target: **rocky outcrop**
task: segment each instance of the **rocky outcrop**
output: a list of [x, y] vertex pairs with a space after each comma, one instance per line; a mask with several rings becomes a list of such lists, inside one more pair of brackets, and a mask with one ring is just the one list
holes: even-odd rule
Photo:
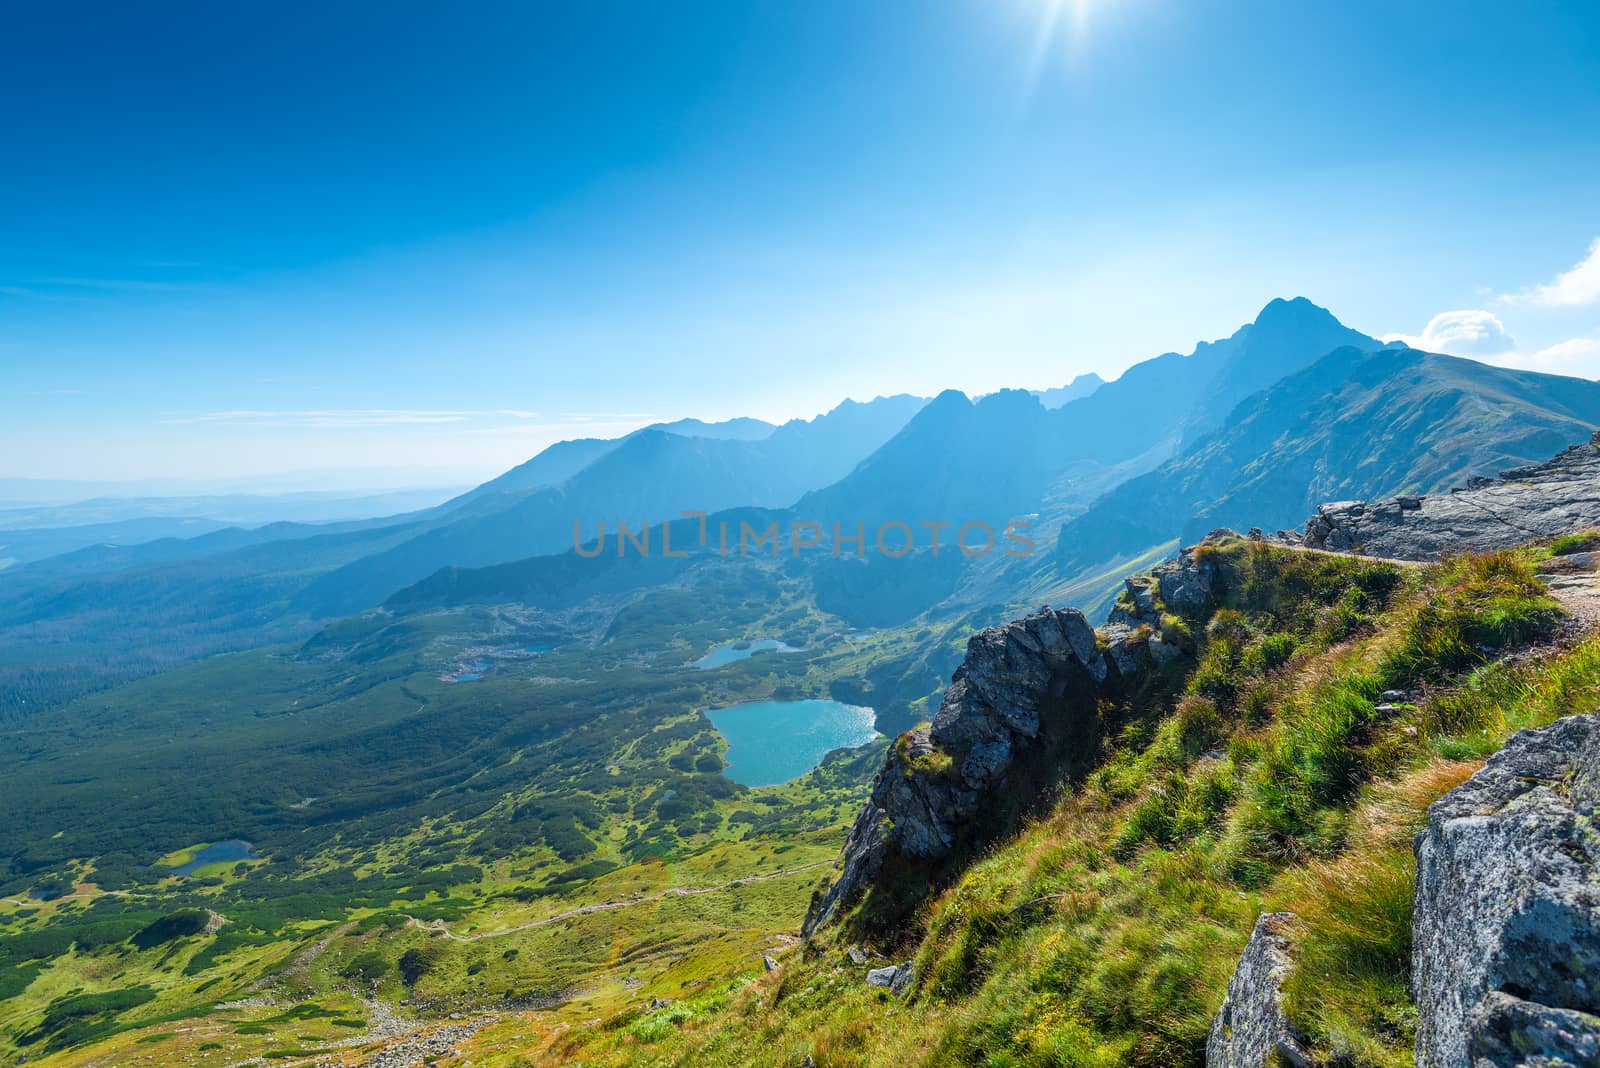
[[1427, 829], [1418, 836], [1412, 983], [1419, 1016], [1415, 1059], [1420, 1068], [1488, 1068], [1600, 1064], [1600, 840], [1593, 823], [1600, 796], [1600, 715], [1568, 717], [1544, 729], [1520, 732], [1471, 779], [1429, 808]]
[[803, 929], [809, 936], [870, 884], [890, 851], [924, 862], [949, 855], [982, 807], [1004, 784], [1014, 760], [1062, 717], [1080, 713], [1085, 702], [1092, 715], [1094, 695], [1116, 670], [1097, 644], [1097, 636], [1079, 611], [1049, 609], [975, 634], [932, 723], [902, 735], [893, 746], [848, 837], [838, 880], [813, 904]]
[[1498, 479], [1478, 478], [1445, 495], [1404, 496], [1381, 502], [1347, 501], [1323, 505], [1309, 521], [1299, 540], [1306, 547], [1408, 560], [1429, 560], [1449, 552], [1480, 551], [1512, 546], [1600, 524], [1600, 435], [1598, 431], [1588, 443], [1577, 445], [1540, 464], [1506, 471]]
[[1282, 1006], [1281, 985], [1291, 969], [1289, 933], [1294, 916], [1290, 913], [1269, 913], [1261, 916], [1230, 980], [1225, 1001], [1212, 1022], [1206, 1048], [1207, 1068], [1273, 1068], [1285, 1064], [1299, 1067], [1311, 1064], [1301, 1037], [1290, 1024]]
[[[1173, 616], [1200, 616], [1217, 590], [1219, 564], [1195, 546], [1148, 574], [1131, 577], [1106, 626], [1095, 632], [1079, 611], [1048, 609], [974, 635], [932, 722], [901, 736], [892, 747], [844, 846], [839, 879], [813, 902], [802, 930], [809, 937], [870, 885], [891, 853], [919, 861], [935, 861], [949, 855], [987, 809], [1010, 807], [1017, 800], [1011, 779], [1019, 764], [1049, 740], [1096, 728], [1096, 702], [1107, 694], [1125, 692], [1131, 679], [1189, 654]], [[1237, 536], [1221, 530], [1210, 537]]]

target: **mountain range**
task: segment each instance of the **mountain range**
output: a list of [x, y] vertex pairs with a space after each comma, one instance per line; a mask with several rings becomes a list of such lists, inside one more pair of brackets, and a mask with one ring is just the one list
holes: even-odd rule
[[[903, 523], [920, 540], [903, 560], [809, 557], [789, 565], [820, 601], [867, 626], [933, 613], [947, 617], [998, 612], [1026, 599], [1073, 598], [1092, 614], [1105, 608], [1120, 573], [1157, 547], [1216, 525], [1292, 525], [1327, 497], [1427, 491], [1541, 457], [1584, 438], [1600, 417], [1595, 383], [1497, 368], [1383, 344], [1303, 298], [1273, 300], [1231, 336], [1135, 363], [1112, 382], [1086, 376], [1042, 395], [1009, 389], [974, 399], [950, 390], [929, 401], [905, 395], [844, 403], [822, 416], [776, 426], [754, 419], [661, 424], [618, 438], [558, 442], [525, 463], [443, 504], [398, 516], [325, 525], [285, 524], [117, 546], [93, 546], [0, 571], [0, 634], [10, 642], [14, 665], [79, 680], [70, 693], [183, 659], [311, 633], [325, 620], [377, 607], [514, 600], [571, 605], [578, 590], [591, 590], [610, 604], [680, 578], [686, 565], [635, 567], [588, 562], [583, 573], [570, 558], [574, 542], [625, 522], [633, 529], [697, 512], [760, 508], [782, 523], [799, 520], [872, 533], [886, 523]], [[982, 522], [998, 534], [1011, 522], [1025, 523], [1037, 550], [1025, 559], [969, 558], [948, 549], [962, 525]], [[166, 635], [159, 661], [132, 633]], [[932, 553], [927, 524], [942, 524], [945, 552]], [[63, 640], [75, 651], [56, 669]]]
[[[1026, 391], [1002, 391], [973, 400], [951, 390], [934, 399], [846, 477], [773, 514], [781, 526], [800, 520], [873, 532], [885, 523], [903, 523], [924, 538], [904, 559], [840, 560], [824, 552], [785, 565], [811, 583], [815, 595], [858, 624], [900, 622], [926, 611], [958, 614], [1068, 597], [1092, 614], [1103, 614], [1120, 578], [1117, 561], [1136, 561], [1179, 539], [1191, 541], [1215, 526], [1295, 526], [1323, 500], [1433, 491], [1541, 458], [1586, 438], [1600, 418], [1600, 383], [1500, 368], [1387, 344], [1345, 327], [1326, 311], [1301, 298], [1275, 301], [1228, 339], [1199, 345], [1189, 357], [1168, 353], [1135, 366], [1118, 379], [1054, 410]], [[584, 596], [617, 596], [681, 579], [684, 571], [722, 561], [665, 565], [546, 557], [475, 571], [458, 567], [394, 595], [391, 608], [519, 600], [554, 608]], [[982, 521], [997, 532], [1013, 521], [1028, 522], [1039, 551], [1023, 559], [965, 558], [948, 550], [961, 524]], [[947, 522], [943, 557], [933, 554], [922, 525]]]

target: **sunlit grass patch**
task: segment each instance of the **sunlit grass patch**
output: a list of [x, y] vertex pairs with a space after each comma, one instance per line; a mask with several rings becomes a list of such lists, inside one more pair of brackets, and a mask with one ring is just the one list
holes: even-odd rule
[[1553, 557], [1600, 550], [1600, 530], [1589, 529], [1560, 536], [1552, 540], [1549, 546], [1549, 552]]

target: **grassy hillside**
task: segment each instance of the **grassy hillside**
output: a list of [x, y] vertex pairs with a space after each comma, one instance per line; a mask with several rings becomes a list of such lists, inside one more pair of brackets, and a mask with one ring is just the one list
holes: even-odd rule
[[[661, 1010], [629, 1013], [580, 1028], [526, 1030], [520, 1056], [480, 1063], [691, 1064], [814, 1064], [1181, 1065], [1203, 1063], [1205, 1032], [1254, 921], [1262, 911], [1289, 908], [1302, 918], [1289, 1008], [1324, 1060], [1361, 1065], [1409, 1065], [1413, 1014], [1407, 989], [1413, 863], [1409, 843], [1429, 802], [1462, 780], [1513, 731], [1600, 704], [1600, 638], [1550, 647], [1561, 614], [1532, 572], [1533, 552], [1492, 554], [1416, 569], [1235, 543], [1210, 550], [1227, 563], [1227, 593], [1187, 626], [1194, 650], [1180, 683], [1126, 724], [1093, 773], [1045, 806], [1038, 817], [931, 894], [906, 925], [876, 933], [860, 913], [785, 959], [780, 973], [736, 979]], [[902, 1000], [867, 984], [844, 950], [866, 944], [875, 963], [914, 961], [915, 983]], [[1535, 655], [1507, 660], [1503, 654], [1533, 645]]]

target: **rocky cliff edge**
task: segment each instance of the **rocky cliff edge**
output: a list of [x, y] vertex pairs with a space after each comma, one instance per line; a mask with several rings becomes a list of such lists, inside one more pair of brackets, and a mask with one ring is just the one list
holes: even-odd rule
[[993, 824], [998, 813], [1015, 813], [1030, 801], [1017, 793], [1037, 788], [1038, 780], [1020, 772], [1050, 754], [1049, 764], [1060, 770], [1098, 757], [1101, 701], [1124, 694], [1145, 675], [1187, 655], [1186, 640], [1168, 613], [1193, 614], [1205, 609], [1215, 578], [1215, 565], [1193, 547], [1151, 573], [1127, 579], [1127, 591], [1098, 633], [1076, 609], [1046, 609], [974, 635], [932, 722], [904, 734], [892, 745], [845, 843], [838, 879], [812, 903], [802, 931], [809, 937], [867, 890], [891, 855], [926, 864], [949, 857], [963, 846], [1007, 829]]

